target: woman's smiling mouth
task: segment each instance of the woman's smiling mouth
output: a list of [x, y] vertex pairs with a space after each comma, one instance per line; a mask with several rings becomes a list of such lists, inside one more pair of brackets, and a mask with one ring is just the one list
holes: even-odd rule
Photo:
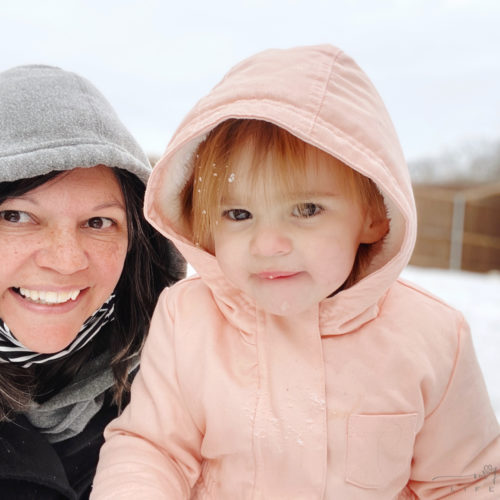
[[55, 291], [33, 290], [21, 287], [16, 289], [14, 286], [13, 290], [24, 298], [36, 304], [51, 305], [56, 305], [63, 304], [69, 301], [75, 301], [78, 297], [80, 293], [80, 289], [78, 289], [67, 291]]

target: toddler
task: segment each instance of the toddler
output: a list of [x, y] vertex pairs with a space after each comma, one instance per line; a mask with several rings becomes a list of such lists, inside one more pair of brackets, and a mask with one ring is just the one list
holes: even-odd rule
[[467, 326], [461, 314], [432, 295], [398, 278], [410, 258], [415, 239], [416, 213], [406, 164], [390, 119], [377, 92], [360, 68], [341, 51], [328, 45], [262, 52], [240, 63], [187, 115], [153, 173], [147, 188], [145, 211], [150, 222], [174, 242], [198, 273], [165, 291], [159, 300], [133, 388], [131, 402], [122, 415], [108, 426], [94, 485], [93, 499], [330, 499], [499, 498], [495, 472], [500, 465], [499, 426], [490, 405]]

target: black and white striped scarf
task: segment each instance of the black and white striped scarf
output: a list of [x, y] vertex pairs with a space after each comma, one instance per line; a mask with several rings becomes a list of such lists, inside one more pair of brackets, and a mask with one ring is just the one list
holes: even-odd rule
[[114, 320], [114, 314], [115, 296], [113, 293], [104, 304], [91, 316], [86, 320], [76, 337], [66, 348], [56, 353], [37, 353], [27, 348], [17, 340], [2, 319], [0, 319], [0, 363], [4, 363], [8, 362], [20, 365], [24, 368], [30, 367], [33, 364], [39, 364], [62, 358], [73, 352], [82, 348], [101, 330], [103, 326]]

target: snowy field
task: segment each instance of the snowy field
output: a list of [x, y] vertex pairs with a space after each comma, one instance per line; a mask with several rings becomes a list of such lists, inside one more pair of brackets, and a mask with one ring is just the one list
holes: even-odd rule
[[500, 273], [481, 274], [455, 271], [432, 269], [409, 266], [403, 273], [404, 278], [428, 290], [462, 312], [469, 323], [477, 356], [482, 369], [492, 404], [498, 420], [500, 420]]
[[[479, 362], [481, 366], [494, 410], [498, 419], [500, 420], [500, 272], [483, 274], [408, 266], [402, 276], [406, 279], [428, 290], [462, 312], [470, 325], [474, 344]], [[189, 265], [187, 274], [192, 274], [193, 270]]]

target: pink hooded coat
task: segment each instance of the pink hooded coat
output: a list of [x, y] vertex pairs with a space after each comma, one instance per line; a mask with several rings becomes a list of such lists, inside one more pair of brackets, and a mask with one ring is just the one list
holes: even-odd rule
[[[146, 214], [151, 223], [176, 244], [199, 274], [166, 290], [159, 300], [132, 393], [132, 401], [121, 417], [108, 426], [91, 499], [295, 499], [321, 499], [500, 498], [500, 485], [495, 486], [495, 469], [500, 466], [499, 426], [490, 405], [467, 326], [461, 314], [432, 295], [398, 278], [410, 257], [415, 240], [416, 214], [407, 168], [391, 121], [375, 88], [352, 59], [330, 45], [267, 51], [241, 62], [187, 115], [151, 176], [146, 195]], [[265, 314], [224, 278], [214, 256], [196, 247], [184, 232], [178, 194], [191, 174], [193, 153], [208, 131], [227, 118], [254, 118], [272, 122], [373, 179], [383, 194], [391, 220], [390, 233], [365, 278], [300, 315], [281, 317]]]

